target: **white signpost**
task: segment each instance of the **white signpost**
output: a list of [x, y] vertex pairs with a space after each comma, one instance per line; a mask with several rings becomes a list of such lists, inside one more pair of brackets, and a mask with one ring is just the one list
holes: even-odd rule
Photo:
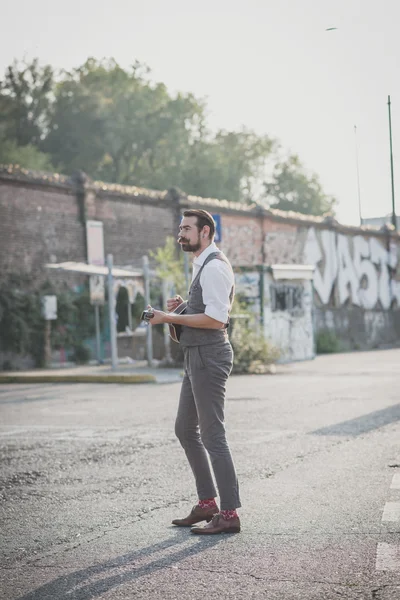
[[42, 315], [45, 320], [44, 343], [44, 355], [45, 365], [49, 367], [51, 360], [51, 321], [57, 319], [57, 297], [54, 295], [47, 295], [42, 297]]
[[[86, 223], [87, 255], [88, 264], [99, 266], [104, 266], [105, 262], [104, 251], [104, 241], [103, 224], [101, 221], [89, 220]], [[96, 335], [96, 351], [98, 363], [101, 363], [100, 326], [100, 321], [99, 306], [103, 306], [105, 302], [105, 284], [104, 277], [96, 275], [91, 275], [89, 279], [90, 297], [90, 302], [94, 307], [95, 313]]]

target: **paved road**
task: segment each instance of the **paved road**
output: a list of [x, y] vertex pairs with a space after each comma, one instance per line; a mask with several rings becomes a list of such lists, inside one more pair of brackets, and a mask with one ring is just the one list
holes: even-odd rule
[[172, 599], [241, 599], [302, 600], [349, 599], [400, 600], [400, 350], [319, 357], [316, 361], [289, 366], [276, 376], [240, 376], [230, 378], [227, 409], [228, 434], [239, 474], [243, 506], [240, 513], [243, 529], [241, 535], [199, 538], [169, 525], [172, 518], [185, 514], [195, 500], [192, 479], [173, 430], [179, 385], [9, 385], [0, 387], [1, 500], [1, 597], [7, 600]]

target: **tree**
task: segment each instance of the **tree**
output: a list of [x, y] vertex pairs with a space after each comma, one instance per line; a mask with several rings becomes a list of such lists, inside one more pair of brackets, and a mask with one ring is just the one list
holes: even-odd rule
[[176, 293], [181, 295], [185, 293], [184, 261], [182, 253], [177, 254], [177, 245], [176, 241], [172, 236], [168, 236], [164, 246], [159, 248], [155, 251], [150, 251], [150, 255], [156, 265], [156, 274], [159, 279], [163, 281], [164, 280], [172, 284], [175, 289]]
[[272, 176], [269, 181], [264, 182], [267, 202], [274, 208], [286, 211], [293, 211], [313, 215], [322, 215], [328, 213], [333, 214], [335, 202], [334, 198], [328, 196], [323, 192], [322, 187], [318, 178], [315, 174], [308, 175], [297, 156], [290, 156], [286, 161], [277, 163], [274, 168]]
[[69, 173], [77, 169], [85, 170], [91, 177], [119, 183], [161, 189], [180, 187], [190, 194], [227, 198], [234, 201], [247, 200], [254, 196], [254, 185], [259, 179], [260, 171], [274, 144], [273, 140], [246, 130], [235, 132], [221, 131], [214, 135], [206, 128], [205, 105], [191, 94], [178, 94], [172, 98], [164, 84], [151, 82], [148, 69], [136, 62], [128, 71], [123, 69], [114, 61], [97, 61], [91, 58], [82, 67], [64, 75], [62, 81], [57, 85], [50, 131], [44, 146], [64, 172]]
[[179, 185], [178, 177], [190, 142], [196, 128], [196, 121], [203, 109], [192, 95], [178, 95], [172, 99], [163, 83], [153, 84], [148, 77], [148, 70], [137, 62], [128, 70], [124, 70], [113, 60], [106, 62], [89, 59], [82, 67], [64, 75], [57, 87], [53, 114], [45, 147], [67, 173], [80, 168], [93, 177], [119, 183], [161, 188]]
[[50, 172], [55, 170], [51, 162], [50, 157], [44, 153], [40, 152], [34, 145], [30, 144], [23, 146], [18, 146], [15, 141], [10, 141], [0, 137], [0, 164], [11, 164], [20, 166], [27, 169], [48, 171]]
[[182, 188], [189, 193], [206, 197], [224, 198], [233, 201], [250, 201], [257, 198], [257, 188], [264, 171], [264, 166], [275, 145], [275, 141], [267, 136], [259, 136], [253, 132], [244, 129], [238, 132], [219, 131], [214, 137], [205, 134], [193, 143], [190, 149], [189, 160], [183, 176]]
[[[81, 67], [55, 75], [50, 65], [40, 66], [37, 58], [29, 64], [14, 62], [6, 71], [4, 79], [0, 84], [0, 162], [17, 163], [26, 168], [58, 170], [70, 175], [77, 170], [83, 170], [93, 179], [157, 189], [181, 188], [188, 194], [243, 202], [262, 201], [277, 208], [318, 215], [333, 210], [334, 200], [325, 195], [316, 175], [308, 175], [296, 155], [283, 161], [276, 158], [278, 146], [275, 139], [246, 130], [212, 132], [207, 128], [205, 103], [190, 94], [171, 95], [164, 83], [152, 81], [149, 69], [138, 62], [124, 70], [114, 59], [100, 61], [90, 58]], [[274, 165], [271, 177], [264, 176], [272, 160]]]
[[0, 127], [8, 140], [12, 140], [19, 146], [34, 145], [39, 146], [46, 131], [48, 122], [54, 82], [53, 69], [48, 65], [40, 68], [38, 59], [34, 59], [30, 64], [14, 62], [6, 70], [5, 77], [0, 83]]

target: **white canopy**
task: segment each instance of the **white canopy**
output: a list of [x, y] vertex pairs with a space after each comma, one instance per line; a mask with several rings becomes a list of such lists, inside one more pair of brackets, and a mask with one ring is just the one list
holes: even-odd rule
[[[46, 268], [62, 271], [78, 273], [88, 275], [107, 276], [109, 271], [108, 266], [99, 266], [76, 262], [65, 262], [61, 263], [52, 263], [46, 264]], [[143, 273], [141, 270], [133, 271], [116, 267], [112, 267], [112, 273], [113, 277], [122, 278], [126, 278], [143, 277]]]
[[283, 279], [290, 280], [312, 280], [314, 276], [315, 266], [309, 265], [285, 264], [275, 264], [270, 267], [273, 274], [275, 280]]

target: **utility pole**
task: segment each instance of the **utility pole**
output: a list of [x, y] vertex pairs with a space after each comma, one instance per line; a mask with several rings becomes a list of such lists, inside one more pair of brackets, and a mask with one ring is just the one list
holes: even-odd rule
[[391, 100], [389, 94], [388, 99], [388, 105], [389, 125], [390, 147], [390, 153], [391, 175], [391, 179], [392, 201], [392, 224], [397, 232], [397, 221], [395, 207], [395, 202], [394, 179], [393, 156], [392, 140], [392, 136], [391, 113]]
[[[150, 295], [150, 279], [149, 260], [147, 255], [142, 257], [143, 265], [144, 284], [145, 294], [145, 309], [147, 309], [147, 306], [150, 305], [151, 300]], [[153, 366], [153, 346], [152, 331], [152, 327], [148, 325], [146, 332], [146, 340], [147, 356], [148, 366], [152, 368]]]
[[354, 125], [355, 140], [356, 160], [357, 181], [358, 193], [359, 215], [360, 223], [360, 227], [363, 223], [362, 218], [361, 201], [360, 186], [359, 169], [358, 150], [357, 131], [357, 127], [358, 126]]
[[109, 315], [110, 337], [111, 347], [111, 351], [112, 371], [116, 371], [118, 363], [117, 342], [116, 317], [115, 300], [113, 278], [113, 257], [112, 253], [107, 255], [108, 279], [108, 293]]

